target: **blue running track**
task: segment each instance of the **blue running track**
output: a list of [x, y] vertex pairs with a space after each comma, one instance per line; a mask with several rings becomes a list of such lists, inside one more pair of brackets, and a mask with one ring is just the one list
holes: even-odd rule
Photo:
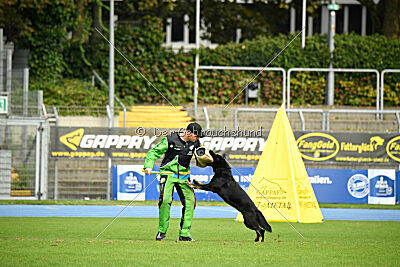
[[[107, 205], [103, 206], [97, 205], [0, 205], [0, 217], [115, 217], [126, 206], [112, 205]], [[321, 208], [322, 213], [325, 220], [349, 220], [372, 221], [400, 221], [400, 210], [370, 209], [345, 209]], [[194, 218], [235, 218], [237, 214], [236, 210], [230, 207], [218, 206], [199, 206], [195, 208]], [[158, 206], [129, 206], [121, 213], [120, 217], [137, 217], [158, 218]], [[171, 218], [181, 218], [181, 206], [171, 206]]]

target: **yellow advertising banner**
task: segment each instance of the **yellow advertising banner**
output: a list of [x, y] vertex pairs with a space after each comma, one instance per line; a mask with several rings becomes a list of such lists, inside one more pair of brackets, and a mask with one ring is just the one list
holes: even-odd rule
[[[310, 182], [289, 121], [284, 108], [280, 108], [277, 113], [264, 149], [262, 153], [249, 188], [247, 193], [264, 215], [268, 221], [286, 221], [285, 218], [291, 222], [314, 223], [323, 222], [323, 217]], [[237, 217], [237, 221], [243, 221], [243, 216], [239, 213]]]
[[[66, 127], [52, 126], [50, 132], [50, 158], [77, 158], [100, 159], [110, 158], [121, 159], [144, 159], [147, 152], [165, 136], [181, 129], [141, 128], [117, 128], [95, 127]], [[349, 133], [296, 131], [294, 135], [297, 140], [296, 144], [304, 161], [309, 162], [329, 163], [336, 162], [352, 164], [357, 163], [371, 163], [391, 165], [396, 169], [400, 158], [400, 136], [396, 133]], [[269, 133], [261, 130], [238, 130], [217, 129], [205, 130], [205, 137], [201, 139], [202, 144], [208, 149], [221, 152], [226, 155], [229, 161], [238, 162], [258, 162], [265, 147]]]

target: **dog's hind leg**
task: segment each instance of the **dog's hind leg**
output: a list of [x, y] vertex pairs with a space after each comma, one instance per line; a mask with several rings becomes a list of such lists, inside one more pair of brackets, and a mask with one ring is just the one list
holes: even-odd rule
[[260, 235], [260, 231], [256, 231], [256, 235], [257, 234], [255, 239], [254, 242], [258, 242], [260, 238], [261, 234]]
[[261, 237], [261, 242], [264, 242], [264, 233], [266, 231], [260, 228], [258, 229], [260, 230], [256, 230], [256, 233], [257, 235], [254, 241], [255, 242], [256, 242], [260, 241], [260, 237]]
[[257, 220], [254, 216], [250, 216], [243, 214], [244, 219], [244, 223], [246, 227], [252, 230], [256, 231], [257, 235], [254, 241], [257, 242], [258, 242], [261, 236], [262, 236], [261, 232], [262, 230], [259, 226]]
[[264, 242], [264, 236], [265, 230], [261, 229], [260, 232], [261, 238], [261, 242]]
[[271, 226], [270, 226], [261, 212], [262, 211], [257, 210], [257, 220], [259, 224], [260, 227], [265, 230], [269, 232], [272, 232], [272, 230]]

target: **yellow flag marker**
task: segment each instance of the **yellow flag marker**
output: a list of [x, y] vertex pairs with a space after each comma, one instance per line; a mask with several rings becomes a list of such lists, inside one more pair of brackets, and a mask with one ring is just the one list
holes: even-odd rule
[[[268, 138], [247, 193], [268, 221], [286, 221], [284, 217], [290, 222], [313, 223], [318, 223], [323, 221], [323, 217], [307, 174], [306, 169], [297, 145], [291, 126], [284, 108], [282, 106], [278, 111], [269, 134]], [[244, 220], [240, 212], [237, 217], [238, 222]]]

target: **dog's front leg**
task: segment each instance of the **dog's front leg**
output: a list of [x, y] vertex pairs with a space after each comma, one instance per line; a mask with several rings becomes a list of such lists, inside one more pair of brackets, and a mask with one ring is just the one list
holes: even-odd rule
[[196, 185], [198, 184], [193, 184], [188, 181], [186, 181], [186, 184], [190, 187], [196, 189], [201, 189], [201, 185], [200, 184]]
[[206, 185], [206, 184], [199, 182], [195, 179], [193, 179], [193, 184], [200, 186]]
[[209, 186], [209, 184], [207, 184], [201, 183], [194, 179], [192, 184], [187, 181], [186, 180], [186, 184], [190, 187], [195, 189], [199, 189], [207, 191], [210, 191]]

